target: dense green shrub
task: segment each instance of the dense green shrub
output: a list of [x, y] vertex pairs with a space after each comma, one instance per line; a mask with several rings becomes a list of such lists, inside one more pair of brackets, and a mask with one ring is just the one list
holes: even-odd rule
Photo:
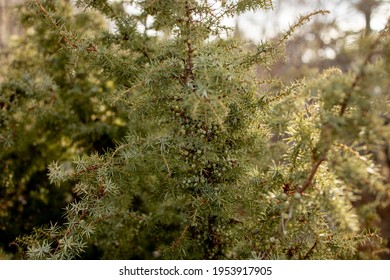
[[[33, 233], [19, 238], [18, 243], [25, 253], [25, 257], [33, 259], [64, 259], [82, 257], [87, 247], [97, 249], [99, 258], [116, 259], [154, 258], [175, 259], [318, 259], [375, 258], [382, 245], [380, 236], [375, 232], [377, 220], [376, 208], [388, 202], [389, 188], [383, 181], [372, 156], [376, 146], [389, 139], [388, 114], [389, 43], [388, 29], [367, 39], [362, 49], [363, 55], [355, 72], [344, 73], [336, 69], [330, 69], [316, 77], [284, 85], [276, 76], [259, 80], [254, 69], [260, 67], [266, 69], [283, 57], [284, 44], [296, 29], [312, 18], [327, 11], [316, 11], [302, 17], [278, 38], [252, 46], [232, 37], [233, 30], [223, 24], [223, 18], [251, 10], [272, 8], [272, 2], [267, 0], [215, 1], [214, 5], [206, 1], [181, 0], [126, 1], [137, 7], [138, 13], [126, 13], [123, 4], [100, 0], [76, 1], [80, 8], [98, 12], [115, 23], [116, 31], [91, 32], [80, 35], [57, 20], [61, 15], [46, 2], [35, 0], [30, 5], [43, 19], [42, 26], [62, 43], [63, 50], [54, 52], [66, 57], [74, 63], [61, 66], [70, 85], [75, 81], [71, 73], [87, 68], [90, 75], [114, 83], [116, 91], [105, 90], [102, 102], [109, 106], [118, 106], [126, 112], [126, 136], [111, 150], [79, 155], [71, 165], [66, 157], [49, 164], [49, 178], [52, 183], [62, 186], [71, 185], [77, 198], [66, 206], [65, 222], [35, 229]], [[377, 198], [368, 204], [358, 200], [362, 192], [368, 192]], [[93, 106], [80, 107], [81, 115]], [[54, 107], [53, 114], [57, 115], [60, 108]]]

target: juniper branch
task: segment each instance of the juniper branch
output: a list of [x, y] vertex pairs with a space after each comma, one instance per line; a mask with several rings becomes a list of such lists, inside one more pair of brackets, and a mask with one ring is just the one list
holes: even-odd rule
[[305, 23], [310, 21], [311, 20], [313, 16], [320, 15], [325, 15], [331, 13], [327, 10], [319, 10], [312, 12], [302, 16], [301, 15], [297, 22], [290, 27], [283, 35], [278, 41], [278, 45], [282, 44], [289, 39], [294, 32], [299, 28], [305, 24]]
[[350, 91], [348, 91], [341, 105], [340, 112], [339, 110], [339, 115], [340, 117], [344, 115], [351, 97], [353, 92], [355, 91], [357, 87], [360, 82], [364, 77], [366, 73], [364, 69], [366, 65], [370, 62], [372, 58], [375, 53], [375, 49], [383, 38], [387, 35], [388, 37], [388, 33], [390, 25], [390, 21], [389, 21], [384, 29], [381, 30], [381, 31], [375, 40], [370, 46], [369, 51], [365, 57], [363, 62], [360, 68], [360, 72], [356, 75], [352, 83]]
[[187, 50], [187, 59], [185, 67], [184, 78], [184, 83], [185, 85], [189, 85], [194, 79], [193, 66], [194, 68], [193, 60], [193, 56], [194, 50], [191, 37], [191, 27], [193, 19], [192, 16], [192, 9], [191, 9], [189, 1], [186, 1], [185, 8], [185, 12], [187, 20], [186, 19], [187, 42], [186, 40]]
[[[360, 72], [355, 77], [351, 85], [351, 87], [343, 101], [339, 113], [340, 118], [345, 114], [348, 104], [353, 92], [355, 91], [359, 83], [364, 77], [366, 74], [364, 68], [370, 61], [375, 52], [375, 48], [379, 43], [382, 38], [386, 35], [389, 29], [389, 22], [386, 27], [379, 34], [374, 42], [370, 45], [370, 49], [364, 60], [362, 65], [360, 68]], [[299, 191], [301, 194], [308, 188], [317, 172], [320, 165], [325, 161], [329, 148], [330, 144], [328, 144], [326, 149], [324, 150], [322, 155], [317, 155], [317, 151], [315, 147], [312, 154], [314, 158], [320, 158], [315, 161], [312, 167], [311, 172]], [[333, 128], [327, 124], [323, 126], [321, 136], [328, 135], [332, 132]], [[319, 143], [327, 140], [320, 138]]]
[[[72, 35], [71, 34], [68, 36], [62, 33], [61, 30], [62, 28], [53, 18], [45, 8], [40, 1], [41, 0], [34, 0], [36, 5], [45, 17], [48, 18], [57, 31], [59, 31], [61, 35], [65, 42], [66, 42], [72, 47], [75, 49], [79, 49], [80, 48], [77, 43], [77, 39]], [[86, 48], [86, 50], [89, 52], [96, 52], [97, 50], [95, 46], [91, 45]]]

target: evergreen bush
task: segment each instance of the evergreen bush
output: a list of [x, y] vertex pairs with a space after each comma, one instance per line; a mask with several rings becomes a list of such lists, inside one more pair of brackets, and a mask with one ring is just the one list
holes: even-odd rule
[[[276, 77], [258, 78], [255, 69], [266, 69], [283, 58], [284, 44], [298, 28], [315, 16], [328, 13], [322, 9], [302, 16], [278, 38], [252, 45], [234, 38], [232, 29], [224, 24], [223, 18], [252, 10], [272, 8], [272, 2], [267, 0], [218, 1], [164, 0], [125, 1], [138, 12], [128, 13], [123, 3], [100, 0], [80, 0], [76, 2], [79, 8], [99, 13], [114, 23], [116, 30], [80, 34], [66, 26], [65, 20], [51, 4], [58, 2], [34, 0], [29, 7], [43, 19], [42, 23], [62, 45], [61, 53], [73, 61], [63, 78], [71, 77], [71, 73], [85, 67], [98, 78], [114, 82], [115, 92], [106, 91], [102, 102], [123, 109], [126, 115], [126, 136], [111, 149], [78, 156], [71, 165], [59, 158], [48, 166], [50, 182], [57, 185], [72, 184], [76, 199], [66, 206], [65, 223], [36, 228], [32, 234], [20, 237], [17, 241], [27, 259], [66, 259], [82, 257], [87, 248], [95, 247], [101, 259], [330, 259], [377, 258], [383, 247], [381, 236], [375, 231], [377, 221], [376, 208], [388, 204], [389, 189], [382, 177], [373, 156], [377, 147], [389, 139], [389, 96], [389, 29], [367, 36], [362, 47], [363, 55], [356, 70], [345, 74], [337, 69], [328, 69], [318, 76], [285, 84]], [[359, 199], [364, 191], [376, 198], [367, 204]]]

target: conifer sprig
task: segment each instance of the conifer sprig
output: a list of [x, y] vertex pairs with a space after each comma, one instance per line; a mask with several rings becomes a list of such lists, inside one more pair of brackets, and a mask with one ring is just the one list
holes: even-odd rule
[[[40, 1], [41, 0], [34, 0], [35, 3], [38, 8], [38, 9], [43, 15], [46, 18], [50, 21], [53, 27], [57, 30], [59, 34], [68, 45], [75, 49], [80, 49], [80, 47], [77, 39], [74, 35], [67, 31], [63, 25], [60, 25], [58, 21], [54, 20], [53, 16], [47, 11]], [[84, 49], [88, 52], [95, 52], [97, 51], [96, 47], [91, 44], [89, 46]]]

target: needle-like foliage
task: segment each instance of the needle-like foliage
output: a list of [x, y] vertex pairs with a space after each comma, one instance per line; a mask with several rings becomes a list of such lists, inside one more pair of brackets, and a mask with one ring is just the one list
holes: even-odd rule
[[[314, 16], [325, 15], [327, 11], [319, 10], [303, 16], [278, 38], [254, 45], [247, 44], [234, 38], [232, 29], [224, 24], [224, 17], [252, 10], [273, 8], [271, 1], [227, 1], [163, 0], [126, 1], [78, 0], [79, 13], [91, 10], [102, 14], [115, 25], [114, 30], [80, 36], [66, 28], [66, 23], [46, 1], [34, 0], [30, 4], [57, 38], [63, 49], [74, 61], [85, 60], [97, 76], [114, 82], [117, 90], [105, 98], [126, 111], [127, 134], [113, 150], [80, 156], [69, 166], [55, 161], [48, 168], [50, 181], [58, 185], [72, 181], [77, 198], [66, 207], [63, 225], [37, 229], [34, 233], [17, 239], [29, 259], [68, 259], [82, 255], [88, 245], [99, 249], [101, 258], [115, 259], [152, 258], [175, 259], [331, 259], [356, 258], [359, 248], [368, 244], [376, 250], [382, 240], [375, 232], [375, 209], [388, 201], [389, 192], [375, 163], [373, 147], [389, 140], [388, 111], [389, 52], [384, 46], [389, 43], [388, 28], [371, 38], [364, 49], [359, 69], [348, 74], [332, 68], [317, 77], [285, 85], [276, 78], [263, 80], [256, 75], [256, 68], [265, 69], [283, 57], [284, 44], [298, 28]], [[376, 198], [369, 204], [360, 203], [359, 198], [364, 191]], [[81, 67], [74, 63], [74, 71]]]

